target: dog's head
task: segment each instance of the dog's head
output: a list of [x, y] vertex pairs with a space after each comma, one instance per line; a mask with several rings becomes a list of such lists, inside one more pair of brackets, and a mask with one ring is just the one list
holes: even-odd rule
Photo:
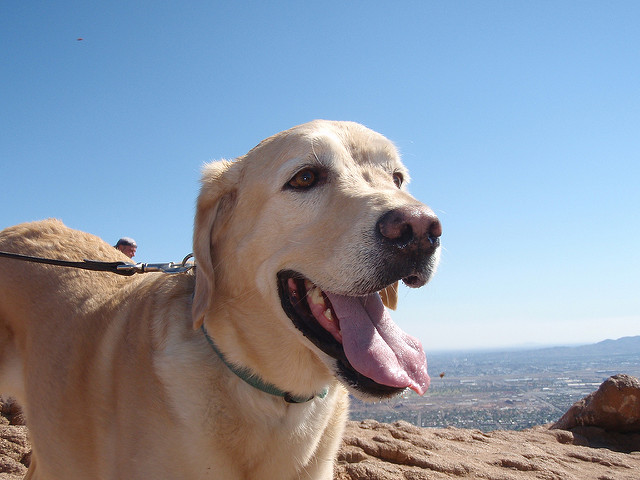
[[380, 398], [394, 395], [408, 387], [422, 394], [429, 387], [425, 355], [419, 342], [396, 327], [382, 304], [395, 308], [399, 280], [411, 287], [422, 287], [434, 273], [439, 259], [441, 225], [432, 211], [407, 193], [408, 174], [394, 146], [386, 138], [358, 124], [347, 122], [314, 121], [275, 135], [233, 162], [223, 161], [205, 165], [195, 221], [194, 250], [198, 269], [193, 309], [194, 325], [197, 329], [203, 322], [232, 362], [247, 366], [282, 389], [303, 395], [319, 391], [333, 374], [355, 393]]

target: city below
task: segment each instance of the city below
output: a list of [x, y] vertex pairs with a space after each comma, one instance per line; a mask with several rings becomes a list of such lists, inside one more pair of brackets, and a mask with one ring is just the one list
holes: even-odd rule
[[433, 354], [428, 356], [431, 385], [427, 393], [421, 397], [409, 391], [394, 399], [371, 404], [352, 398], [350, 418], [354, 420], [374, 419], [383, 422], [402, 420], [423, 427], [456, 427], [488, 431], [500, 429], [507, 430], [519, 430], [556, 421], [576, 402], [596, 390], [607, 377], [623, 373], [640, 378], [640, 336], [602, 341], [596, 344], [574, 347], [559, 347], [531, 350], [496, 352], [462, 352]]

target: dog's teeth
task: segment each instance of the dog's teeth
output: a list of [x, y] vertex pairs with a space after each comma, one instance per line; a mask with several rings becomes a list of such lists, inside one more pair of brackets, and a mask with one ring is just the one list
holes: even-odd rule
[[324, 305], [325, 302], [322, 294], [322, 290], [310, 281], [305, 279], [304, 283], [307, 291], [307, 296], [310, 302], [317, 305]]
[[328, 320], [333, 321], [332, 313], [330, 308], [327, 308], [324, 313], [324, 315]]
[[324, 299], [322, 295], [322, 291], [318, 288], [317, 287], [313, 287], [312, 289], [308, 291], [308, 294], [312, 303], [320, 305], [324, 304]]

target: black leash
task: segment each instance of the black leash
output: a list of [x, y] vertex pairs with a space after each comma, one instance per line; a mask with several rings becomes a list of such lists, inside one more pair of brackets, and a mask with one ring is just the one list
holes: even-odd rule
[[194, 267], [194, 263], [186, 263], [192, 256], [188, 255], [181, 264], [176, 264], [172, 262], [163, 264], [147, 264], [141, 263], [135, 264], [118, 261], [114, 262], [106, 262], [90, 260], [86, 259], [80, 262], [75, 262], [63, 260], [36, 257], [0, 251], [0, 257], [10, 258], [12, 259], [31, 262], [96, 271], [101, 271], [113, 273], [125, 276], [130, 276], [136, 273], [158, 272], [171, 273], [182, 273], [187, 271]]

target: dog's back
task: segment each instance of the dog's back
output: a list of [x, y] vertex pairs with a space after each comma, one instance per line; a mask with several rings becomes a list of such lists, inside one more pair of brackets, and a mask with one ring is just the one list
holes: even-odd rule
[[[172, 426], [171, 413], [166, 411], [166, 392], [151, 363], [160, 337], [151, 335], [155, 318], [148, 311], [155, 307], [162, 310], [168, 320], [183, 321], [183, 327], [190, 331], [190, 297], [193, 290], [193, 276], [187, 275], [171, 278], [151, 273], [146, 278], [123, 277], [106, 272], [94, 272], [2, 258], [0, 262], [0, 392], [14, 396], [24, 409], [34, 448], [31, 478], [60, 478], [61, 472], [74, 472], [72, 478], [100, 478], [109, 471], [109, 478], [126, 478], [131, 472], [120, 471], [126, 460], [137, 456], [138, 465], [154, 456], [138, 450], [147, 440], [145, 435], [156, 436]], [[103, 261], [129, 261], [121, 253], [95, 236], [67, 228], [60, 221], [49, 220], [15, 226], [0, 232], [0, 251], [37, 257], [70, 260], [97, 259]], [[138, 432], [134, 437], [126, 433], [133, 428]], [[122, 466], [112, 460], [116, 458], [122, 458]]]

